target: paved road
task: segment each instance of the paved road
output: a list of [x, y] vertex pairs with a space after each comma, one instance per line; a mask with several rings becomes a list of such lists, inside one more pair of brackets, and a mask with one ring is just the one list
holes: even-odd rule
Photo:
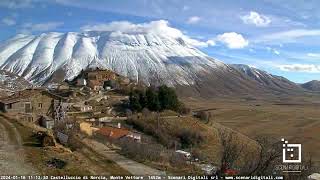
[[133, 175], [165, 175], [165, 172], [158, 170], [137, 162], [129, 159], [121, 155], [110, 149], [105, 145], [99, 142], [89, 139], [85, 139], [84, 138], [83, 143], [90, 147], [95, 151], [101, 155], [113, 161], [118, 164], [118, 165], [124, 169], [125, 169]]
[[[21, 138], [17, 130], [6, 120], [2, 117], [0, 117], [0, 175], [27, 175], [36, 174], [34, 169], [28, 164], [24, 162], [24, 153], [21, 144]], [[9, 134], [9, 130], [6, 128], [10, 128], [10, 137]]]

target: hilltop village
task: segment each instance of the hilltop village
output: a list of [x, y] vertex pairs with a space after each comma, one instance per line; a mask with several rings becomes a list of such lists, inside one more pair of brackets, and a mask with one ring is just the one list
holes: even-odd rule
[[[176, 130], [175, 135], [168, 132], [171, 128], [169, 124], [166, 125], [165, 119], [172, 120], [198, 116], [196, 112], [191, 113], [179, 100], [173, 89], [165, 86], [147, 88], [143, 85], [108, 70], [96, 69], [84, 70], [72, 80], [57, 84], [52, 84], [45, 88], [31, 88], [15, 92], [11, 95], [0, 99], [0, 108], [4, 116], [12, 118], [24, 127], [30, 128], [37, 137], [42, 147], [53, 147], [60, 146], [73, 152], [84, 146], [88, 146], [94, 151], [121, 166], [131, 174], [157, 174], [162, 175], [168, 173], [179, 174], [188, 172], [194, 174], [215, 174], [219, 168], [199, 158], [201, 156], [191, 152], [193, 147], [200, 143], [204, 137], [196, 131], [189, 131], [185, 128]], [[123, 166], [118, 161], [119, 156], [142, 166], [140, 169]], [[106, 156], [103, 149], [107, 149], [115, 154]], [[53, 162], [60, 162], [55, 157]], [[204, 119], [209, 117], [204, 115]]]

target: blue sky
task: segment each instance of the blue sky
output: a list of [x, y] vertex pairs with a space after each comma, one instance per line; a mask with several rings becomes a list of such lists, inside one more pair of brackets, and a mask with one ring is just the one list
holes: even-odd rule
[[14, 0], [0, 0], [0, 41], [3, 41], [19, 33], [30, 34], [37, 34], [50, 31], [64, 32], [73, 31], [82, 31], [88, 29], [96, 29], [101, 30], [105, 28], [110, 29], [110, 25], [121, 25], [122, 29], [135, 25], [151, 27], [161, 32], [162, 28], [169, 29], [168, 33], [176, 33], [183, 36], [204, 52], [213, 57], [228, 63], [236, 63], [247, 64], [267, 71], [274, 74], [283, 76], [293, 81], [300, 83], [316, 79], [320, 81], [320, 10], [320, 1], [314, 0], [305, 1], [301, 0], [232, 0], [122, 0]]

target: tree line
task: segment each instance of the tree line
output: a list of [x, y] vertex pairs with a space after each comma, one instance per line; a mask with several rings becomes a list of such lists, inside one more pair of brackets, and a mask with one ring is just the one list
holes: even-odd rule
[[158, 111], [167, 110], [180, 111], [180, 109], [185, 106], [178, 100], [178, 97], [174, 89], [165, 85], [163, 85], [157, 88], [155, 87], [149, 87], [145, 89], [132, 89], [129, 95], [129, 103], [130, 107], [133, 111], [138, 112], [142, 111], [142, 109], [147, 108], [152, 111]]

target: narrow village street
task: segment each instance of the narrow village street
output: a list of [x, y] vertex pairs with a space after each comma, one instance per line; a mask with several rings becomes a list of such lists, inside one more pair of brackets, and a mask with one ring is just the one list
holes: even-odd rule
[[138, 162], [129, 159], [125, 157], [110, 149], [105, 145], [101, 143], [94, 140], [88, 139], [84, 139], [83, 142], [86, 145], [90, 147], [95, 151], [101, 155], [113, 161], [118, 164], [118, 165], [124, 169], [125, 169], [133, 175], [165, 175], [165, 172], [155, 169]]
[[7, 120], [0, 116], [0, 171], [2, 175], [25, 175], [36, 174], [36, 171], [28, 164], [24, 161], [24, 154], [23, 149], [21, 143], [21, 138], [17, 130]]

